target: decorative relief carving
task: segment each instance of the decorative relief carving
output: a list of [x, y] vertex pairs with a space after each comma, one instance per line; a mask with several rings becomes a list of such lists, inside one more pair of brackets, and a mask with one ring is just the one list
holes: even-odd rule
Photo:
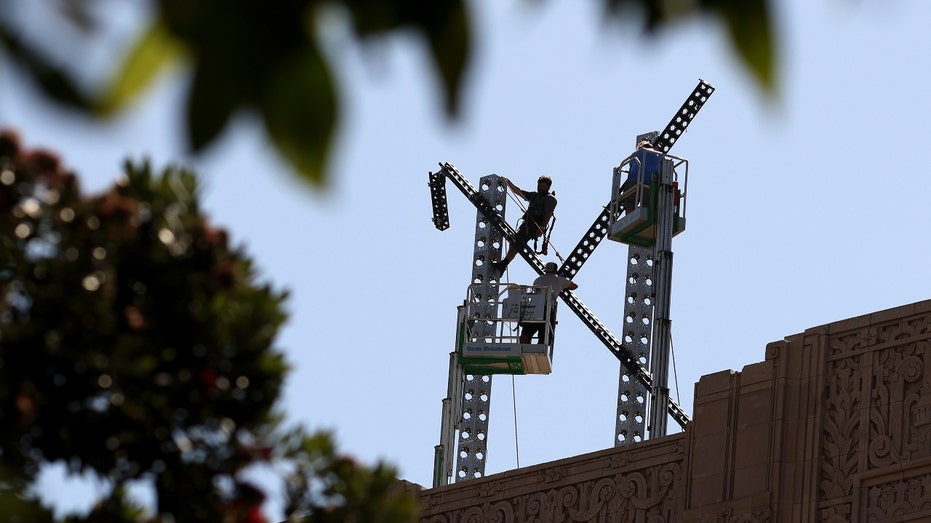
[[828, 343], [831, 352], [830, 356], [835, 356], [845, 354], [863, 348], [872, 344], [869, 329], [866, 328], [829, 338]]
[[485, 498], [498, 495], [502, 492], [507, 490], [507, 484], [502, 481], [497, 482], [493, 482], [484, 484], [479, 490], [479, 497]]
[[[840, 334], [828, 339], [829, 350], [826, 377], [827, 396], [823, 415], [822, 455], [819, 485], [821, 507], [818, 518], [822, 521], [849, 521], [852, 515], [849, 503], [858, 474], [931, 456], [931, 377], [925, 370], [931, 344], [928, 340], [931, 325], [928, 315]], [[870, 487], [860, 492], [865, 496], [867, 513], [856, 516], [870, 521], [931, 508], [931, 491], [930, 476], [893, 484]], [[863, 442], [859, 437], [864, 429], [867, 436]]]
[[861, 382], [861, 356], [833, 361], [827, 365], [828, 370], [826, 378], [828, 388], [823, 425], [820, 499], [826, 500], [850, 495], [853, 483], [853, 474], [857, 471], [858, 441], [857, 433], [860, 426], [860, 410], [862, 389]]
[[554, 467], [549, 469], [548, 469], [543, 473], [544, 481], [547, 483], [556, 483], [560, 482], [567, 476], [567, 472], [564, 468], [560, 467]]
[[[918, 404], [923, 386], [924, 366], [924, 350], [916, 353], [917, 344], [912, 344], [876, 352], [875, 358], [870, 406], [870, 439], [868, 453], [869, 468], [876, 468], [899, 462], [910, 457], [909, 444], [913, 437], [914, 429], [910, 421], [912, 404]], [[916, 449], [919, 453], [927, 451]]]
[[920, 476], [901, 481], [872, 486], [866, 489], [868, 507], [866, 511], [866, 521], [878, 521], [895, 517], [900, 520], [901, 516], [931, 509], [931, 474]]
[[766, 347], [765, 354], [765, 360], [771, 360], [778, 359], [780, 355], [780, 350], [781, 346], [774, 343]]
[[544, 523], [551, 522], [574, 522], [598, 520], [673, 522], [676, 518], [678, 506], [677, 492], [683, 490], [681, 462], [672, 462], [636, 471], [614, 474], [608, 477], [580, 482], [542, 491], [533, 492], [497, 502], [489, 502], [423, 518], [420, 523], [454, 523], [532, 521]]
[[610, 466], [614, 469], [618, 469], [625, 468], [634, 462], [634, 458], [628, 453], [623, 453], [610, 457]]
[[[586, 485], [582, 488], [573, 487], [561, 489], [556, 509], [552, 514], [555, 521], [588, 521], [596, 518], [599, 514], [618, 513], [613, 511], [620, 507], [617, 486], [613, 478], [604, 478], [594, 482], [590, 487]], [[568, 518], [563, 519], [563, 514], [568, 514]]]
[[684, 457], [688, 451], [688, 447], [685, 440], [683, 439], [676, 444], [675, 451], [678, 454]]
[[[907, 394], [904, 401], [904, 408], [907, 415], [904, 426], [909, 435], [906, 450], [909, 459], [931, 457], [931, 373], [923, 372], [920, 379], [916, 378], [916, 390], [912, 393]], [[920, 355], [923, 362], [931, 355], [931, 343], [925, 341], [916, 343], [916, 353]]]
[[874, 328], [876, 341], [875, 343], [880, 344], [910, 338], [918, 337], [931, 332], [931, 321], [929, 321], [929, 316], [925, 315], [876, 327]]

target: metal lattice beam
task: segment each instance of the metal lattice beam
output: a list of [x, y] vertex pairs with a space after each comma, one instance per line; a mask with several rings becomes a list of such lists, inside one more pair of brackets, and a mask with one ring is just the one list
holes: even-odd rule
[[603, 210], [588, 229], [563, 263], [558, 272], [560, 275], [571, 279], [578, 273], [584, 263], [588, 260], [595, 249], [606, 236], [609, 224], [612, 220], [617, 218], [617, 213], [612, 213], [610, 205], [605, 205]]
[[711, 95], [715, 89], [712, 85], [700, 79], [698, 84], [676, 114], [652, 143], [654, 149], [667, 153], [679, 138], [687, 129], [688, 126]]
[[[484, 477], [487, 458], [487, 435], [491, 401], [492, 375], [465, 375], [462, 390], [462, 412], [458, 425], [459, 431], [456, 474], [459, 481]], [[487, 209], [500, 209], [503, 213], [507, 202], [505, 188], [497, 175], [488, 175], [480, 180], [481, 192], [472, 188], [470, 199], [481, 204], [476, 215], [474, 250], [472, 266], [472, 280], [478, 287], [475, 291], [482, 295], [493, 294], [497, 287], [497, 276], [488, 261], [500, 255], [503, 244], [503, 237], [500, 229], [489, 225], [496, 217], [494, 213], [487, 214]], [[494, 316], [493, 305], [474, 304], [472, 309], [479, 317]], [[480, 336], [494, 334], [492, 327], [482, 322], [477, 322], [472, 329], [477, 329]], [[487, 333], [480, 331], [484, 328], [490, 329]], [[435, 179], [431, 173], [431, 182]]]

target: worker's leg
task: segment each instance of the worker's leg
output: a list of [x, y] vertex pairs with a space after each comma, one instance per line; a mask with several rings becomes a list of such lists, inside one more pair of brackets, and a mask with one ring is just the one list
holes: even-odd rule
[[504, 272], [508, 265], [514, 258], [516, 256], [519, 243], [525, 243], [530, 240], [531, 236], [529, 230], [526, 219], [516, 233], [514, 238], [514, 242], [509, 242], [508, 249], [503, 259], [497, 262], [492, 262], [492, 267], [500, 274]]
[[534, 335], [536, 334], [539, 336], [540, 332], [541, 332], [539, 323], [530, 323], [526, 324], [522, 324], [520, 339], [520, 343], [525, 344], [530, 344]]

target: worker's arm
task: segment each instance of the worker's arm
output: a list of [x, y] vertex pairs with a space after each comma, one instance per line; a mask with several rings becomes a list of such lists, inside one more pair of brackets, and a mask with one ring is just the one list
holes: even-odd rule
[[509, 188], [516, 194], [522, 198], [522, 199], [526, 200], [528, 199], [523, 190], [518, 187], [514, 184], [513, 184], [509, 178], [504, 177], [504, 180]]

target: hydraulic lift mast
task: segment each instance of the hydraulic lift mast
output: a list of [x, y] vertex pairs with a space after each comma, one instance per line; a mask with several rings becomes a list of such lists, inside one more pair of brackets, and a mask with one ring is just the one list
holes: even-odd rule
[[[651, 247], [632, 244], [628, 246], [626, 289], [624, 304], [624, 344], [641, 365], [650, 367], [657, 382], [655, 386], [668, 398], [668, 367], [666, 363], [670, 349], [669, 326], [669, 298], [671, 291], [671, 275], [672, 257], [670, 232], [657, 225], [656, 245]], [[665, 435], [666, 420], [662, 410], [654, 410], [648, 417], [647, 406], [666, 401], [662, 397], [657, 399], [650, 386], [635, 378], [626, 367], [622, 365], [619, 376], [615, 438], [615, 446], [641, 441], [645, 435], [645, 426], [650, 422], [651, 436]], [[661, 133], [653, 132], [637, 136], [636, 143], [649, 139], [652, 148], [665, 154], [670, 150], [714, 91], [714, 86], [700, 79], [698, 84]], [[608, 210], [612, 208], [609, 204], [583, 239], [598, 237], [598, 243], [604, 236], [609, 223], [618, 218]], [[672, 215], [674, 204], [658, 199], [657, 220]], [[589, 254], [578, 258], [583, 264]], [[583, 246], [581, 241], [575, 252]]]

